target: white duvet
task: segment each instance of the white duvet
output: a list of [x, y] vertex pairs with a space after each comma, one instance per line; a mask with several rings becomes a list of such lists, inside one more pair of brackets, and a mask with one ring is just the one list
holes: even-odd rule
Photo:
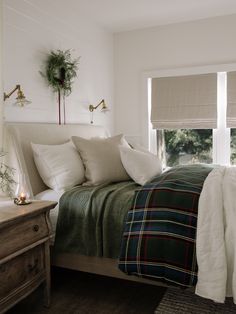
[[236, 167], [229, 167], [219, 166], [209, 174], [204, 183], [202, 192], [199, 201], [199, 207], [196, 245], [198, 268], [198, 280], [195, 293], [203, 297], [211, 299], [217, 302], [223, 303], [226, 296], [232, 296], [236, 305], [236, 214]]

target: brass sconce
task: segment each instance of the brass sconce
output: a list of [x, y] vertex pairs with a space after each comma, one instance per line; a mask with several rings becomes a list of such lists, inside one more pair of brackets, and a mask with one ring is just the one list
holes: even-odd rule
[[109, 111], [109, 110], [106, 104], [104, 99], [103, 99], [97, 104], [99, 105], [93, 106], [94, 105], [89, 105], [89, 110], [91, 113], [91, 119], [90, 123], [93, 124], [93, 111], [97, 109], [100, 105], [102, 105], [101, 110], [103, 112]]
[[16, 105], [20, 107], [24, 107], [26, 105], [31, 103], [31, 101], [27, 100], [20, 86], [21, 85], [16, 85], [16, 86], [11, 92], [7, 94], [4, 91], [4, 101], [9, 98], [10, 98], [13, 93], [17, 91], [16, 103], [15, 101], [14, 105]]
[[89, 105], [89, 111], [92, 112], [97, 109], [101, 104], [102, 106], [101, 110], [104, 111], [104, 110], [108, 110], [108, 109], [105, 103], [104, 99], [102, 99], [97, 106]]

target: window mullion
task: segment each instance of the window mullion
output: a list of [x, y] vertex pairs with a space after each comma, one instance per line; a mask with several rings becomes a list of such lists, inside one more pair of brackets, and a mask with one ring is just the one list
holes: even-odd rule
[[213, 163], [224, 165], [230, 165], [230, 129], [226, 128], [226, 119], [227, 99], [227, 95], [226, 91], [227, 85], [227, 76], [226, 72], [219, 72], [217, 76], [217, 129], [213, 129]]

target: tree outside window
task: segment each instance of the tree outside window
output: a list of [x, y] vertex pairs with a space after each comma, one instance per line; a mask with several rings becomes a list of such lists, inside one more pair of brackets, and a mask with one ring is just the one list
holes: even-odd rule
[[[166, 154], [166, 162], [167, 166], [174, 166], [180, 164], [203, 163], [212, 163], [212, 129], [179, 129], [177, 130], [165, 130], [162, 133], [164, 137], [165, 150]], [[235, 133], [235, 149], [236, 147], [236, 131]], [[236, 149], [235, 154], [236, 156]]]

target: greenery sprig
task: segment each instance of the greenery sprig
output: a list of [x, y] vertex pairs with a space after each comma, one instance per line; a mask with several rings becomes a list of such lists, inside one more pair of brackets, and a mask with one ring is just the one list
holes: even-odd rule
[[15, 169], [9, 166], [2, 162], [0, 162], [0, 190], [4, 193], [8, 194], [11, 197], [13, 197], [15, 188], [16, 182], [14, 179], [14, 177]]
[[51, 51], [46, 61], [45, 73], [41, 72], [39, 73], [48, 80], [48, 85], [52, 88], [54, 92], [62, 91], [65, 97], [71, 93], [73, 80], [77, 75], [78, 66], [79, 62], [79, 58], [72, 59], [70, 50], [64, 50], [66, 51], [59, 50]]

